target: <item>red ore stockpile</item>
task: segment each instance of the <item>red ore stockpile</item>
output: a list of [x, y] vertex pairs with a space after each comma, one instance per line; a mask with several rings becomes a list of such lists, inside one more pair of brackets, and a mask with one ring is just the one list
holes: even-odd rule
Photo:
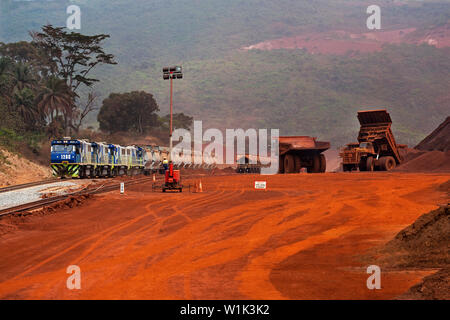
[[404, 157], [406, 161], [396, 169], [396, 171], [411, 172], [450, 172], [450, 117], [447, 117], [443, 123], [438, 126], [431, 134], [426, 137], [413, 149], [408, 149], [405, 153]]

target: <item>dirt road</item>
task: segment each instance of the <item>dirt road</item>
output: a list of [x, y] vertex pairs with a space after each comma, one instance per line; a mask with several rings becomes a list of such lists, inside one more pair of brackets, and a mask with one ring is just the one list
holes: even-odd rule
[[[371, 263], [360, 258], [371, 248], [383, 244], [422, 214], [436, 208], [436, 204], [448, 202], [448, 196], [437, 187], [449, 180], [450, 174], [432, 174], [378, 173], [372, 174], [327, 173], [266, 176], [250, 175], [218, 176], [201, 179], [205, 192], [174, 194], [151, 193], [151, 185], [132, 186], [124, 194], [112, 193], [96, 196], [79, 207], [59, 211], [50, 215], [27, 217], [17, 225], [17, 229], [0, 236], [0, 299], [7, 299], [141, 299], [391, 299], [404, 292], [434, 270], [420, 270], [412, 272], [391, 272], [382, 268], [382, 290], [368, 290], [366, 286], [366, 268]], [[66, 269], [70, 264], [81, 267], [81, 290], [68, 290]], [[254, 180], [267, 180], [268, 191], [253, 190]]]

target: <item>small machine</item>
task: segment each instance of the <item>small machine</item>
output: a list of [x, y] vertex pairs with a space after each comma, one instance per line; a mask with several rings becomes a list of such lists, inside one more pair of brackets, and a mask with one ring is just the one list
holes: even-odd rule
[[166, 192], [166, 190], [173, 191], [173, 190], [177, 190], [182, 193], [182, 190], [183, 186], [181, 185], [180, 170], [174, 170], [173, 167], [173, 163], [171, 162], [170, 161], [168, 170], [165, 171], [165, 181], [163, 186], [162, 187], [162, 192]]

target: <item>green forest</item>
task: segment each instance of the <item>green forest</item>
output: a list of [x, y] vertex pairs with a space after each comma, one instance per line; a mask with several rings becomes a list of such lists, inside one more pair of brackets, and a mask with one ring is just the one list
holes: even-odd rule
[[[64, 26], [67, 17], [66, 7], [71, 4], [79, 4], [82, 14], [80, 33], [88, 35], [105, 34], [111, 36], [104, 43], [104, 50], [115, 57], [116, 65], [103, 65], [92, 71], [92, 77], [102, 80], [94, 85], [101, 102], [112, 93], [144, 91], [152, 94], [158, 106], [161, 118], [168, 110], [168, 83], [162, 80], [161, 67], [172, 64], [183, 64], [184, 80], [175, 82], [174, 112], [182, 112], [204, 122], [204, 126], [214, 126], [219, 128], [260, 127], [279, 128], [282, 135], [312, 135], [331, 142], [336, 147], [355, 139], [358, 126], [356, 110], [387, 107], [394, 121], [393, 129], [398, 142], [414, 145], [430, 132], [448, 115], [449, 105], [450, 73], [449, 48], [407, 44], [387, 45], [380, 52], [365, 54], [349, 54], [345, 56], [313, 55], [303, 50], [243, 51], [242, 47], [270, 39], [293, 36], [306, 32], [319, 32], [338, 29], [360, 31], [365, 28], [367, 1], [322, 0], [312, 1], [284, 0], [247, 0], [152, 1], [138, 0], [132, 2], [122, 0], [27, 2], [1, 0], [0, 21], [0, 41], [6, 43], [23, 40], [30, 41], [29, 31], [36, 31], [49, 22], [56, 26]], [[407, 1], [406, 5], [394, 4], [390, 1], [379, 1], [382, 11], [383, 28], [398, 27], [412, 27], [424, 30], [448, 23], [450, 16], [450, 5], [448, 1]], [[84, 125], [99, 128], [96, 111], [86, 117]]]

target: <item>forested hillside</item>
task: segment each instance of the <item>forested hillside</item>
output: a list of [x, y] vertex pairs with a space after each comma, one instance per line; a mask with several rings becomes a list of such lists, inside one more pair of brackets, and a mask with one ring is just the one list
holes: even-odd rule
[[[67, 5], [74, 4], [80, 5], [82, 16], [80, 32], [84, 34], [108, 34], [112, 36], [105, 45], [105, 49], [116, 57], [117, 65], [99, 67], [94, 76], [101, 80], [96, 87], [104, 99], [112, 92], [144, 90], [153, 94], [163, 114], [167, 112], [167, 83], [162, 80], [161, 67], [170, 64], [183, 64], [185, 78], [175, 83], [175, 110], [191, 115], [205, 122], [204, 126], [229, 127], [263, 127], [280, 128], [282, 134], [305, 134], [331, 140], [335, 146], [343, 144], [354, 138], [358, 126], [356, 110], [385, 107], [391, 112], [394, 123], [394, 132], [399, 142], [414, 145], [445, 119], [450, 108], [450, 71], [450, 48], [438, 48], [425, 44], [406, 44], [400, 43], [385, 45], [381, 51], [365, 53], [351, 52], [343, 55], [327, 54], [313, 54], [305, 49], [264, 51], [256, 50], [245, 51], [240, 48], [267, 40], [337, 30], [356, 33], [366, 32], [367, 6], [372, 5], [370, 1], [319, 0], [315, 1], [283, 0], [159, 0], [33, 1], [1, 0], [0, 21], [0, 42], [30, 41], [27, 31], [40, 29], [44, 23], [65, 26]], [[379, 1], [382, 11], [382, 30], [414, 28], [423, 33], [438, 27], [447, 29], [450, 16], [450, 3], [446, 1]], [[95, 114], [89, 120], [89, 124], [97, 126]]]

